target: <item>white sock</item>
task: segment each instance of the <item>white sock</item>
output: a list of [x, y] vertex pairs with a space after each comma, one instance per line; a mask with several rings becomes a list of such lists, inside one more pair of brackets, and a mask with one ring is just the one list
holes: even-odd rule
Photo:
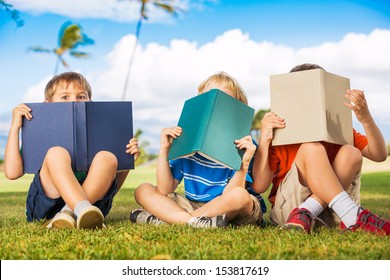
[[91, 203], [87, 200], [83, 200], [85, 201], [80, 201], [75, 207], [74, 212], [77, 217], [79, 216], [79, 215], [86, 207], [91, 206]]
[[347, 228], [355, 224], [356, 222], [360, 207], [350, 198], [347, 192], [343, 191], [337, 195], [333, 198], [329, 204], [329, 207], [335, 211], [335, 212], [339, 217], [345, 225]]
[[311, 197], [308, 197], [300, 206], [299, 204], [299, 208], [304, 208], [310, 211], [312, 215], [314, 215], [316, 218], [324, 209], [320, 203], [318, 201]]
[[66, 204], [61, 210], [61, 211], [65, 210], [69, 211], [73, 213], [73, 210]]

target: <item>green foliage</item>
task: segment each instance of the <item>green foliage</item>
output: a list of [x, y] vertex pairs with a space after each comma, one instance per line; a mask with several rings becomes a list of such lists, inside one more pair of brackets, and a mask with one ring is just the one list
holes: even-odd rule
[[387, 145], [388, 154], [390, 157], [390, 141]]
[[158, 155], [151, 154], [148, 152], [147, 147], [149, 146], [149, 142], [142, 139], [142, 135], [143, 131], [140, 129], [138, 129], [134, 135], [135, 138], [137, 138], [139, 146], [140, 154], [139, 158], [136, 161], [136, 165], [138, 166], [148, 162], [156, 158], [157, 156]]
[[[337, 229], [318, 229], [309, 235], [291, 231], [281, 231], [269, 223], [269, 211], [264, 215], [268, 225], [264, 228], [250, 226], [222, 229], [197, 229], [186, 226], [169, 226], [133, 225], [128, 220], [130, 211], [139, 207], [134, 200], [134, 188], [141, 182], [146, 181], [155, 182], [155, 167], [139, 167], [135, 172], [131, 171], [124, 187], [115, 198], [113, 208], [106, 220], [107, 229], [94, 231], [82, 230], [72, 230], [50, 231], [45, 228], [45, 222], [27, 223], [24, 218], [26, 191], [0, 193], [0, 202], [2, 206], [0, 213], [0, 236], [1, 240], [0, 255], [1, 260], [14, 259], [84, 259], [121, 260], [156, 259], [160, 258], [184, 260], [190, 259], [197, 260], [253, 260], [257, 259], [272, 260], [321, 260], [325, 259], [372, 260], [390, 260], [390, 245], [389, 238], [360, 232], [343, 234]], [[390, 171], [385, 173], [367, 174], [362, 175], [362, 203], [369, 209], [388, 219], [390, 218]], [[5, 182], [0, 182], [2, 187]]]
[[54, 49], [38, 46], [32, 46], [27, 49], [30, 51], [37, 52], [52, 53], [57, 57], [57, 61], [55, 67], [54, 74], [57, 74], [60, 61], [64, 67], [68, 67], [68, 64], [65, 60], [63, 56], [66, 53], [76, 58], [86, 58], [90, 55], [85, 52], [79, 52], [76, 47], [90, 44], [94, 44], [94, 40], [90, 39], [86, 34], [82, 32], [82, 27], [79, 25], [70, 21], [66, 21], [61, 27], [59, 31], [58, 38], [58, 42], [57, 47], [53, 48]]
[[23, 21], [20, 17], [20, 14], [18, 10], [12, 9], [13, 5], [6, 3], [6, 1], [2, 0], [0, 0], [0, 8], [5, 10], [10, 16], [13, 21], [17, 24], [17, 28], [22, 27], [24, 24], [24, 19]]
[[257, 141], [259, 140], [260, 136], [260, 125], [261, 121], [266, 113], [271, 111], [269, 110], [271, 109], [261, 109], [256, 112], [252, 121], [251, 127], [250, 131], [251, 130], [252, 137]]

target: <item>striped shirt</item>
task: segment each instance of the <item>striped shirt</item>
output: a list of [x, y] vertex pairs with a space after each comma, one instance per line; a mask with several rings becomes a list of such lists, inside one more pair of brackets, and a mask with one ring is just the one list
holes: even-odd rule
[[[229, 169], [202, 156], [197, 153], [188, 157], [176, 159], [170, 161], [170, 166], [173, 177], [180, 182], [184, 179], [184, 188], [187, 199], [200, 202], [207, 202], [222, 194], [223, 190], [235, 173], [235, 170]], [[252, 180], [247, 173], [247, 181], [252, 182]]]

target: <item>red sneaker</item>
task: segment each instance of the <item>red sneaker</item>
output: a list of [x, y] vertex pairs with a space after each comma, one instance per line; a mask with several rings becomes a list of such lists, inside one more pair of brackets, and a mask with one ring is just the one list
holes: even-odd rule
[[340, 225], [341, 227], [344, 231], [355, 231], [359, 229], [362, 230], [383, 235], [390, 235], [390, 221], [385, 220], [372, 213], [371, 211], [365, 209], [363, 210], [362, 208], [362, 210], [358, 216], [356, 224], [353, 225], [348, 228], [347, 229], [343, 222], [342, 221]]
[[306, 233], [310, 233], [311, 230], [314, 224], [314, 217], [309, 210], [308, 210], [304, 208], [295, 208], [290, 214], [285, 224], [279, 229], [286, 230], [295, 229], [306, 232]]

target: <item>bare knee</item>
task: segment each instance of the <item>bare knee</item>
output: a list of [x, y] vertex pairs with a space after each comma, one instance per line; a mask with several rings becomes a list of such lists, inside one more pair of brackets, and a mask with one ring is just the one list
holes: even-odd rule
[[250, 195], [247, 190], [241, 187], [236, 187], [223, 194], [226, 198], [229, 205], [234, 206], [237, 210], [247, 208], [252, 202]]
[[141, 204], [143, 199], [151, 194], [151, 192], [155, 192], [156, 190], [155, 186], [149, 183], [143, 183], [137, 187], [134, 194], [136, 202], [140, 204]]
[[106, 151], [99, 151], [95, 156], [93, 160], [94, 163], [103, 164], [107, 167], [107, 168], [116, 170], [118, 165], [118, 162], [116, 157], [113, 153]]
[[303, 143], [300, 147], [297, 153], [306, 156], [310, 156], [310, 157], [317, 154], [326, 154], [326, 150], [324, 146], [321, 143], [317, 142], [311, 142], [307, 143]]
[[63, 159], [64, 160], [69, 160], [70, 162], [71, 158], [69, 153], [65, 148], [58, 146], [53, 147], [49, 148], [46, 154], [45, 159], [46, 162], [50, 162], [59, 160]]
[[361, 168], [363, 160], [363, 157], [361, 151], [355, 147], [351, 145], [346, 145], [342, 146], [337, 154], [336, 159], [339, 165], [346, 167], [349, 166], [353, 168], [354, 170], [359, 171]]

